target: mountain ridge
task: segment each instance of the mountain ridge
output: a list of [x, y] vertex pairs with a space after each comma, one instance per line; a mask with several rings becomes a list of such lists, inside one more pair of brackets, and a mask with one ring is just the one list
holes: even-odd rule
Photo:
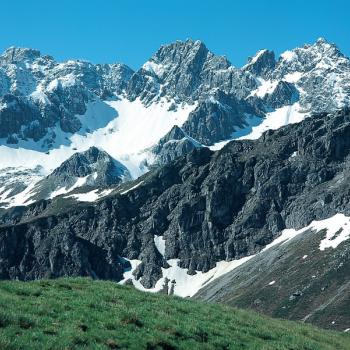
[[[191, 150], [194, 145], [190, 142], [185, 146], [164, 150], [168, 155], [156, 154], [163, 150], [156, 145], [174, 126], [178, 126], [197, 144], [218, 148], [223, 141], [243, 137], [259, 137], [263, 131], [301, 120], [311, 112], [330, 112], [348, 106], [350, 66], [349, 60], [332, 44], [321, 38], [314, 44], [288, 51], [276, 60], [273, 51], [261, 50], [241, 68], [235, 68], [225, 57], [215, 55], [201, 41], [189, 39], [162, 46], [140, 69], [135, 72], [124, 64], [94, 64], [80, 60], [58, 63], [49, 55], [42, 56], [38, 50], [23, 48], [9, 48], [0, 57], [0, 106], [0, 124], [1, 128], [0, 151], [2, 169], [13, 166], [13, 159], [19, 167], [24, 158], [28, 173], [32, 172], [32, 179], [38, 179], [34, 169], [40, 164], [45, 177], [76, 152], [84, 152], [92, 146], [100, 147], [127, 168], [134, 179], [143, 174], [159, 159], [172, 159]], [[7, 196], [8, 186], [0, 190], [7, 206], [20, 203], [20, 197]], [[20, 185], [28, 190], [20, 196], [26, 199], [31, 190], [25, 181]], [[148, 143], [140, 143], [143, 134], [151, 136]], [[109, 142], [101, 142], [104, 135], [108, 135]], [[135, 144], [132, 150], [128, 149], [129, 144]], [[112, 144], [116, 138], [117, 150]], [[125, 134], [130, 134], [130, 140], [126, 139]]]

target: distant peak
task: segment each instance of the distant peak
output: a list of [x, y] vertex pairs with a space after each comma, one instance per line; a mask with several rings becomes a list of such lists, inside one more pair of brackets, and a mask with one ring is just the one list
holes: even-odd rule
[[323, 53], [324, 54], [326, 53], [327, 55], [339, 57], [339, 56], [343, 57], [344, 56], [340, 50], [337, 46], [337, 45], [333, 43], [322, 37], [319, 37], [313, 46], [313, 48]]
[[183, 41], [179, 40], [166, 45], [162, 45], [154, 55], [144, 64], [142, 68], [147, 71], [150, 71], [159, 77], [163, 75], [164, 71], [164, 67], [172, 67], [176, 69], [180, 66], [195, 67], [196, 65], [201, 66], [206, 62], [213, 60], [215, 67], [222, 69], [227, 69], [231, 64], [226, 57], [217, 55], [208, 50], [205, 44], [199, 40], [187, 39]]
[[31, 61], [36, 59], [40, 57], [41, 55], [40, 51], [35, 49], [27, 48], [11, 47], [7, 48], [1, 56], [1, 57], [7, 61], [7, 62], [12, 63], [20, 61]]
[[331, 48], [335, 50], [340, 52], [340, 51], [337, 46], [337, 45], [329, 41], [323, 37], [319, 37], [321, 38], [318, 38], [313, 46], [318, 48], [327, 49]]
[[197, 50], [201, 48], [205, 51], [209, 51], [208, 50], [206, 46], [203, 41], [198, 40], [194, 40], [190, 38], [185, 39], [187, 40], [178, 40], [174, 42], [168, 44], [162, 45], [156, 54], [162, 51], [167, 50], [178, 50], [178, 51], [191, 49], [191, 50], [195, 49]]
[[316, 43], [319, 44], [331, 44], [323, 37], [321, 37], [317, 39]]

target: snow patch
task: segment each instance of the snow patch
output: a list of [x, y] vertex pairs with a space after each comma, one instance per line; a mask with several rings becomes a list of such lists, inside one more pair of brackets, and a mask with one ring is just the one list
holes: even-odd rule
[[29, 198], [35, 194], [31, 191], [33, 191], [35, 184], [36, 183], [31, 183], [25, 190], [15, 195], [8, 199], [6, 200], [10, 200], [4, 205], [2, 206], [5, 208], [9, 208], [15, 206], [29, 205], [35, 202]]
[[298, 102], [297, 102], [292, 105], [279, 108], [272, 112], [266, 114], [266, 116], [261, 123], [257, 125], [252, 127], [252, 131], [247, 135], [236, 138], [237, 139], [257, 139], [266, 131], [271, 129], [275, 130], [279, 128], [288, 124], [292, 124], [301, 122], [306, 116], [306, 114], [300, 111], [300, 106]]
[[260, 85], [259, 86], [256, 90], [252, 91], [248, 97], [253, 96], [257, 96], [261, 98], [263, 98], [265, 95], [270, 94], [275, 90], [277, 85], [278, 85], [278, 81], [274, 81], [268, 80], [267, 81], [263, 79], [259, 78]]
[[270, 286], [275, 284], [276, 281], [274, 280], [268, 283], [270, 284], [267, 285], [271, 285]]
[[[249, 140], [258, 139], [262, 134], [268, 130], [275, 130], [286, 125], [300, 122], [307, 117], [307, 113], [301, 112], [300, 104], [297, 102], [292, 105], [279, 108], [272, 112], [266, 114], [266, 118], [263, 118], [256, 116], [247, 115], [246, 124], [243, 128], [238, 129], [232, 133], [230, 139], [218, 142], [213, 145], [208, 147], [213, 151], [216, 151], [221, 149], [228, 143], [233, 140]], [[298, 153], [293, 153], [291, 157], [295, 157]]]
[[349, 239], [350, 239], [350, 218], [345, 216], [344, 214], [337, 214], [332, 217], [328, 219], [324, 220], [318, 221], [313, 222], [312, 228], [318, 231], [325, 229], [327, 230], [326, 236], [320, 243], [319, 249], [322, 251], [328, 248], [337, 248], [339, 244]]
[[284, 80], [287, 82], [292, 83], [296, 83], [300, 80], [303, 75], [303, 73], [299, 72], [292, 72], [294, 73], [289, 73], [284, 76]]
[[164, 65], [156, 63], [153, 61], [148, 61], [141, 67], [145, 70], [154, 73], [156, 76], [161, 77], [164, 73], [165, 69]]
[[155, 293], [162, 290], [166, 279], [171, 281], [175, 281], [174, 286], [174, 294], [183, 297], [190, 297], [197, 293], [200, 288], [210, 281], [212, 281], [226, 273], [231, 271], [251, 258], [252, 257], [246, 257], [241, 259], [228, 262], [224, 261], [218, 262], [214, 268], [205, 273], [201, 272], [198, 272], [194, 275], [187, 274], [188, 270], [178, 266], [179, 259], [171, 259], [167, 261], [170, 266], [168, 269], [162, 268], [162, 278], [158, 280], [154, 288], [147, 289], [142, 285], [140, 280], [136, 280], [132, 273], [141, 262], [138, 260], [130, 260], [131, 266], [132, 266], [131, 270], [124, 272], [124, 279], [119, 283], [124, 284], [129, 279], [131, 279], [135, 287], [140, 290]]
[[283, 60], [287, 62], [290, 62], [291, 61], [295, 58], [297, 57], [295, 52], [288, 50], [281, 54], [282, 61]]
[[64, 196], [67, 198], [73, 198], [79, 201], [86, 202], [94, 202], [110, 194], [113, 190], [114, 189], [109, 189], [102, 191], [98, 192], [100, 191], [97, 189], [91, 191], [90, 192], [73, 194], [72, 195]]
[[[341, 243], [350, 238], [350, 218], [345, 216], [344, 214], [337, 214], [327, 219], [316, 221], [312, 221], [310, 225], [299, 230], [289, 229], [283, 230], [281, 235], [271, 243], [264, 248], [263, 251], [277, 244], [281, 243], [283, 244], [300, 234], [308, 230], [313, 230], [318, 232], [322, 230], [327, 230], [326, 237], [320, 242], [319, 249], [322, 251], [328, 248], [335, 248]], [[303, 258], [304, 260], [309, 255], [304, 255]]]
[[84, 177], [78, 177], [76, 181], [73, 186], [66, 188], [67, 187], [62, 187], [54, 191], [50, 194], [49, 198], [52, 199], [57, 196], [70, 192], [76, 188], [80, 187], [86, 184], [86, 183], [88, 176]]
[[162, 256], [166, 255], [165, 254], [165, 238], [164, 240], [163, 236], [159, 236], [155, 235], [154, 238], [154, 242], [157, 249]]
[[[87, 110], [85, 115], [77, 115], [82, 124], [81, 130], [74, 134], [64, 133], [58, 126], [49, 130], [49, 134], [55, 135], [53, 142], [53, 149], [49, 150], [43, 140], [36, 142], [32, 140], [19, 140], [19, 144], [8, 146], [5, 139], [0, 139], [0, 168], [15, 167], [23, 166], [29, 168], [35, 168], [38, 164], [43, 167], [46, 176], [76, 152], [83, 152], [93, 146], [100, 148], [108, 153], [127, 167], [134, 179], [142, 175], [149, 169], [143, 164], [153, 162], [153, 156], [148, 149], [157, 143], [159, 139], [169, 132], [174, 125], [182, 126], [191, 111], [196, 108], [196, 104], [190, 105], [185, 104], [178, 107], [176, 112], [168, 110], [172, 102], [162, 101], [146, 107], [139, 99], [132, 102], [124, 98], [117, 101], [94, 101], [87, 104]], [[53, 87], [58, 82], [52, 81], [49, 85]], [[68, 77], [65, 84], [69, 84]]]

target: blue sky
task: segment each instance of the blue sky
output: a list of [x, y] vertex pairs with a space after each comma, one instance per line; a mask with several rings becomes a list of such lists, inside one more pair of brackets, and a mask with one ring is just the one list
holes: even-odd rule
[[242, 66], [247, 58], [262, 48], [273, 49], [278, 54], [287, 49], [314, 42], [320, 35], [337, 44], [344, 54], [350, 56], [350, 0], [292, 0], [288, 1], [266, 0], [162, 0], [30, 0], [5, 0], [1, 2], [0, 21], [0, 51], [10, 46], [22, 46], [40, 49], [43, 53], [53, 55], [57, 60], [76, 59], [85, 59], [96, 63], [115, 62], [123, 62], [136, 69], [152, 55], [160, 45], [180, 39], [190, 38], [203, 40], [210, 50], [218, 54], [226, 55], [235, 66]]

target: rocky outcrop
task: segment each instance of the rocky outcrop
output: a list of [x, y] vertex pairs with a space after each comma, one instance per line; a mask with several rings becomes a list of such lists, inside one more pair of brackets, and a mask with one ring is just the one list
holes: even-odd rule
[[299, 100], [299, 93], [295, 86], [292, 84], [282, 80], [278, 82], [275, 88], [272, 93], [265, 95], [263, 99], [264, 105], [269, 108], [276, 109], [280, 108], [284, 106], [291, 105]]
[[152, 153], [156, 154], [156, 159], [155, 163], [158, 165], [164, 165], [169, 163], [177, 158], [187, 154], [191, 151], [197, 147], [202, 147], [202, 145], [189, 136], [178, 126], [174, 126], [169, 133], [162, 138], [157, 145], [152, 148]]
[[269, 50], [261, 50], [257, 52], [258, 53], [254, 56], [255, 57], [249, 58], [248, 62], [243, 68], [243, 70], [248, 71], [254, 75], [260, 77], [267, 78], [269, 74], [273, 71], [276, 65], [276, 61], [274, 52]]
[[243, 128], [246, 124], [248, 114], [249, 115], [265, 115], [257, 108], [255, 108], [244, 100], [237, 100], [233, 95], [229, 95], [217, 89], [209, 98], [200, 101], [196, 109], [192, 112], [190, 114], [187, 121], [182, 126], [183, 130], [190, 136], [205, 145], [211, 145], [216, 142], [231, 138], [234, 131]]
[[95, 147], [91, 147], [86, 151], [81, 153], [77, 152], [65, 161], [49, 175], [37, 183], [32, 191], [34, 200], [49, 198], [52, 192], [63, 188], [67, 190], [77, 187], [86, 186], [92, 188], [102, 188], [117, 184], [123, 181], [127, 181], [131, 180], [131, 176], [126, 167], [114, 159], [106, 152]]
[[76, 177], [86, 177], [92, 175], [91, 183], [99, 187], [107, 186], [121, 182], [123, 178], [130, 180], [131, 178], [129, 172], [122, 164], [115, 160], [106, 152], [95, 147], [91, 147], [87, 151], [75, 154], [65, 161], [46, 178], [49, 179], [53, 179], [63, 185], [69, 185], [69, 180]]
[[119, 280], [121, 279], [123, 270], [120, 264], [115, 264], [118, 260], [118, 256], [114, 254], [113, 249], [109, 249], [105, 250], [88, 241], [76, 236], [70, 229], [65, 222], [58, 222], [52, 217], [39, 220], [33, 227], [31, 224], [24, 224], [20, 225], [14, 230], [11, 228], [4, 228], [1, 235], [0, 252], [1, 257], [0, 272], [0, 279], [14, 279], [27, 280], [43, 278], [55, 278], [63, 276], [88, 276], [93, 278]]

